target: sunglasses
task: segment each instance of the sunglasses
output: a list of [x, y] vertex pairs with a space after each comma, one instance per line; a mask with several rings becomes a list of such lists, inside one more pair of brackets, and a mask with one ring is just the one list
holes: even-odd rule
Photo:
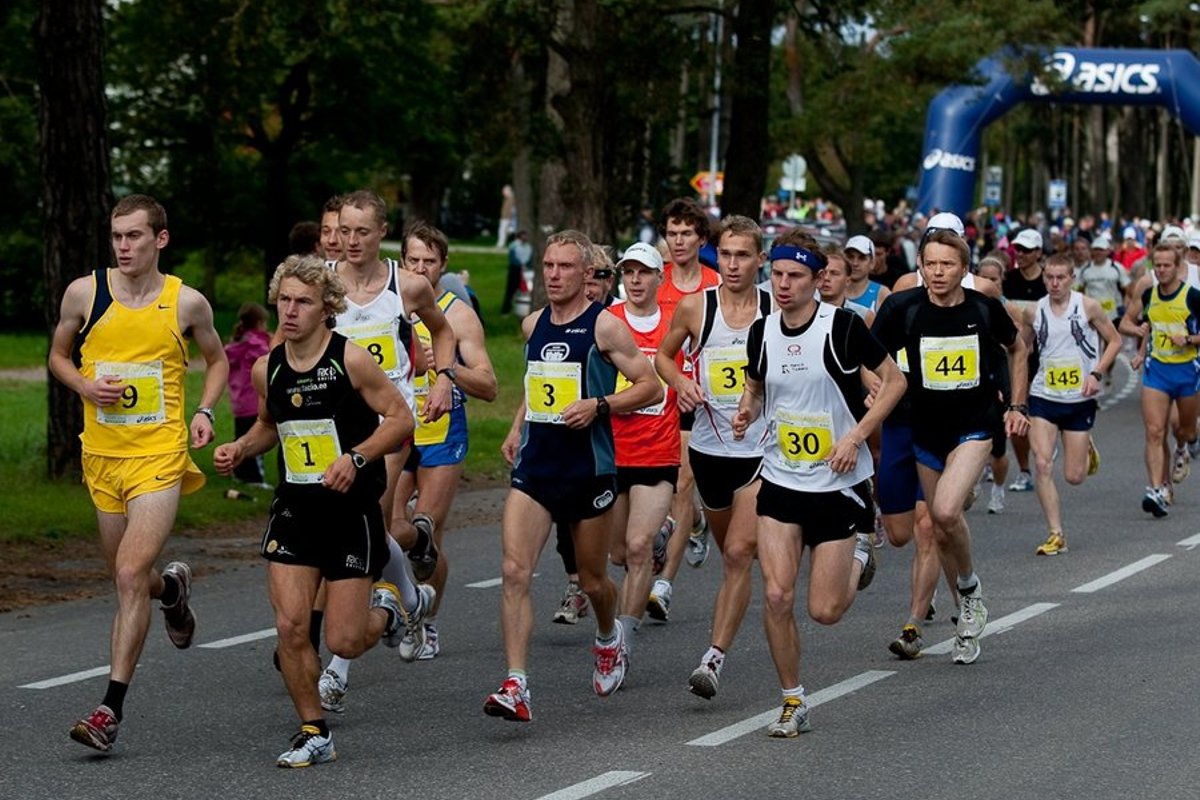
[[614, 274], [612, 270], [608, 269], [599, 269], [593, 271], [593, 278], [604, 280], [611, 278]]

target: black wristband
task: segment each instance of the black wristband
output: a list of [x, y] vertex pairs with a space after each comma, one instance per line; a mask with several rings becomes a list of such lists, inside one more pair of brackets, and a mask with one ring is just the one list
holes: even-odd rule
[[1102, 381], [1104, 377], [1103, 373], [1097, 370], [1094, 370], [1089, 373], [1093, 377], [1098, 381]]
[[1029, 410], [1028, 405], [1024, 404], [1010, 404], [1007, 409], [1009, 411], [1014, 411], [1028, 417]]

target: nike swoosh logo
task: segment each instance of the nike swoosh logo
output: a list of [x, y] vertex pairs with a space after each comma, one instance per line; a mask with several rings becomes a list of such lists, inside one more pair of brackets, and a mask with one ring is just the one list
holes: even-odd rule
[[164, 310], [169, 309], [172, 307], [170, 305], [166, 305], [158, 304], [158, 309]]
[[166, 481], [169, 479], [157, 474], [155, 477], [156, 482], [157, 481]]
[[967, 324], [967, 329], [972, 330], [976, 328], [976, 324]]

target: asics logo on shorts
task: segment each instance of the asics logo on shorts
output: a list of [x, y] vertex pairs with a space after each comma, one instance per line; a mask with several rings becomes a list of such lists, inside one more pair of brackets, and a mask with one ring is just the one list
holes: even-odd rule
[[606, 508], [612, 504], [614, 500], [614, 495], [612, 491], [606, 490], [604, 493], [594, 499], [593, 504], [596, 509], [602, 509]]

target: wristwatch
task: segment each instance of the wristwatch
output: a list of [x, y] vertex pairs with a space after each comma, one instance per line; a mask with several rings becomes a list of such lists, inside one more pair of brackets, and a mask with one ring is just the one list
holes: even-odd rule
[[596, 398], [597, 403], [596, 406], [596, 414], [597, 418], [601, 418], [608, 417], [610, 413], [610, 408], [605, 396], [600, 396]]
[[360, 453], [354, 450], [350, 450], [348, 454], [350, 457], [352, 462], [356, 469], [361, 470], [368, 464], [367, 458]]
[[436, 370], [436, 375], [441, 375], [445, 374], [450, 380], [452, 384], [457, 380], [457, 372], [455, 367], [451, 366], [452, 367], [444, 367]]
[[1089, 374], [1093, 377], [1098, 381], [1102, 381], [1104, 377], [1103, 373], [1097, 370], [1094, 370]]
[[215, 424], [215, 417], [213, 409], [209, 407], [198, 407], [194, 413], [197, 414], [202, 414], [208, 418], [210, 424]]

